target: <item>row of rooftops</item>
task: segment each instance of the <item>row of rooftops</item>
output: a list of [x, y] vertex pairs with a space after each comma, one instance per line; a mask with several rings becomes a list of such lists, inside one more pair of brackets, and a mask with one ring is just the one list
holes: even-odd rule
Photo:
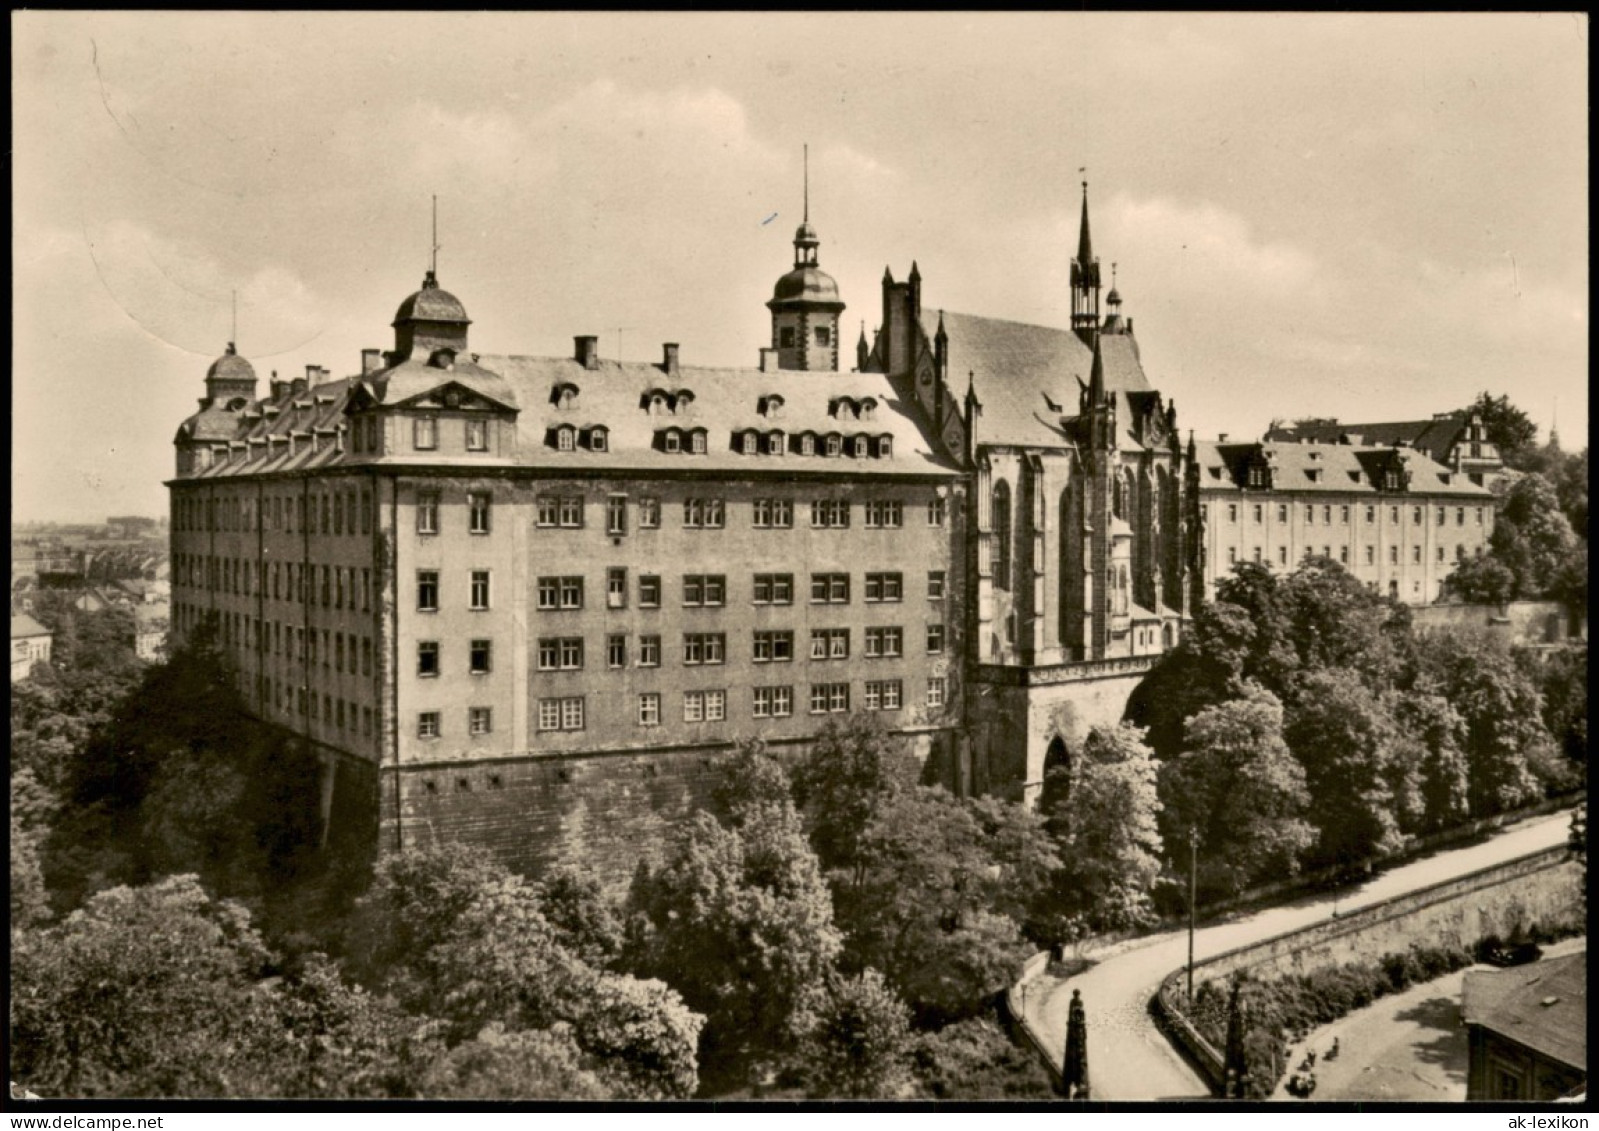
[[1456, 496], [1487, 500], [1493, 498], [1491, 490], [1470, 473], [1462, 473], [1442, 465], [1423, 452], [1406, 447], [1358, 447], [1351, 444], [1322, 444], [1311, 441], [1234, 443], [1207, 441], [1194, 444], [1201, 492], [1229, 492], [1266, 491], [1317, 494], [1364, 494], [1397, 493]]

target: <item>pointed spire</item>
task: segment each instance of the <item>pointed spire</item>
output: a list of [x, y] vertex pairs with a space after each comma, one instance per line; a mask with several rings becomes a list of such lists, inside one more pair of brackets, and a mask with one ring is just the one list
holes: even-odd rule
[[944, 311], [940, 308], [937, 328], [935, 334], [935, 341], [947, 341], [948, 336], [944, 324]]
[[886, 265], [883, 280], [884, 285], [892, 285], [894, 282], [890, 267]]
[[908, 279], [912, 282], [919, 282], [921, 277], [917, 263], [914, 259]]
[[803, 164], [804, 168], [803, 177], [804, 192], [803, 199], [803, 220], [808, 223], [808, 142], [803, 147]]
[[1098, 340], [1096, 337], [1094, 347], [1089, 385], [1089, 402], [1091, 406], [1098, 406], [1104, 402], [1106, 393], [1103, 360]]
[[1082, 183], [1083, 194], [1082, 198], [1078, 261], [1085, 266], [1093, 261], [1093, 256], [1091, 242], [1087, 191], [1088, 184], [1085, 179]]
[[437, 265], [437, 252], [441, 249], [438, 240], [437, 209], [437, 197], [435, 193], [432, 197], [432, 233], [430, 251], [430, 268], [428, 272], [428, 278], [434, 281], [436, 287]]

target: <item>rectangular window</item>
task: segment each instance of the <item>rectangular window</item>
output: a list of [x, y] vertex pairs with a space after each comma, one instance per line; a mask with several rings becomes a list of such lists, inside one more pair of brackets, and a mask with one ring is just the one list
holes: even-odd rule
[[947, 690], [946, 677], [930, 677], [927, 682], [926, 705], [930, 708], [942, 707], [945, 703]]
[[1390, 516], [1389, 521], [1393, 524], [1398, 524], [1400, 520], [1400, 512], [1398, 506], [1390, 506]]
[[469, 707], [468, 728], [469, 734], [473, 736], [483, 736], [492, 732], [492, 709], [488, 707]]
[[793, 502], [787, 499], [757, 499], [753, 501], [752, 514], [752, 523], [755, 528], [791, 528], [793, 524]]
[[943, 526], [946, 520], [947, 504], [944, 498], [935, 496], [928, 502], [927, 515], [928, 526]]
[[1413, 525], [1419, 526], [1423, 524], [1423, 509], [1420, 505], [1413, 508]]
[[583, 577], [578, 577], [569, 576], [560, 578], [560, 608], [565, 609], [581, 609], [584, 603], [583, 598]]
[[793, 574], [758, 574], [754, 576], [753, 600], [755, 604], [791, 605], [793, 601]]
[[1279, 565], [1286, 565], [1288, 558], [1288, 550], [1286, 546], [1280, 546], [1278, 549], [1278, 561]]
[[1227, 511], [1227, 521], [1230, 523], [1237, 523], [1238, 509], [1236, 504], [1229, 504]]
[[440, 672], [440, 652], [438, 642], [418, 642], [418, 651], [417, 674], [423, 677], [437, 677]]
[[627, 656], [626, 636], [613, 634], [607, 637], [607, 667], [612, 668], [625, 668]]
[[865, 629], [865, 655], [869, 658], [892, 658], [901, 656], [903, 652], [903, 630], [898, 627], [879, 627]]
[[901, 573], [867, 573], [865, 580], [865, 602], [898, 602], [902, 600], [903, 586]]
[[1263, 522], [1264, 508], [1262, 504], [1254, 504], [1252, 510], [1252, 516], [1255, 524], [1259, 524]]
[[1341, 506], [1340, 521], [1343, 524], [1347, 525], [1350, 520], [1350, 507], [1346, 505]]
[[865, 503], [865, 526], [869, 528], [898, 528], [903, 526], [903, 506], [900, 501], [888, 500], [876, 500]]
[[439, 495], [433, 491], [418, 495], [416, 511], [416, 530], [419, 535], [433, 535], [438, 533], [438, 515]]
[[541, 495], [536, 498], [535, 505], [535, 525], [542, 528], [551, 528], [559, 525], [560, 503], [559, 499], [554, 496]]
[[943, 600], [945, 593], [945, 570], [929, 571], [927, 578], [928, 599], [933, 600]]
[[1288, 522], [1288, 506], [1285, 504], [1279, 504], [1277, 508], [1277, 521], [1283, 523]]
[[850, 518], [850, 506], [847, 499], [822, 499], [811, 502], [811, 525], [815, 528], [848, 528]]
[[725, 524], [725, 510], [723, 500], [711, 498], [685, 499], [684, 510], [684, 527], [689, 528], [703, 528], [707, 529], [722, 528]]
[[811, 646], [810, 659], [817, 660], [848, 659], [850, 629], [812, 629], [811, 634]]
[[559, 525], [564, 528], [580, 528], [584, 526], [584, 512], [583, 499], [579, 497], [567, 496], [559, 499]]
[[942, 654], [944, 650], [944, 624], [928, 624], [927, 629], [927, 653], [932, 654]]
[[1399, 548], [1396, 546], [1389, 546], [1389, 558], [1390, 564], [1397, 565], [1399, 561]]
[[538, 706], [537, 729], [541, 731], [572, 730], [584, 730], [584, 701], [582, 697], [540, 698]]
[[437, 446], [437, 420], [430, 416], [416, 418], [413, 423], [413, 445], [416, 450], [434, 450]]
[[1348, 564], [1348, 545], [1344, 545], [1339, 547], [1338, 557], [1341, 564]]
[[1254, 563], [1259, 564], [1262, 560], [1262, 548], [1258, 546], [1253, 547], [1252, 556]]
[[490, 570], [473, 570], [471, 574], [470, 583], [469, 606], [472, 610], [487, 610], [490, 606]]
[[753, 689], [752, 715], [756, 718], [770, 718], [789, 717], [792, 713], [792, 688], [785, 686], [777, 687], [758, 687]]
[[465, 423], [465, 446], [467, 451], [486, 451], [488, 447], [488, 438], [487, 421], [480, 419], [467, 419]]
[[1229, 565], [1232, 565], [1236, 564], [1237, 558], [1237, 551], [1235, 547], [1227, 547], [1227, 560]]
[[1441, 526], [1446, 525], [1447, 508], [1442, 506], [1436, 507], [1436, 525]]
[[684, 722], [717, 721], [725, 720], [726, 694], [724, 690], [686, 691], [684, 697]]
[[1420, 546], [1416, 546], [1412, 548], [1413, 550], [1413, 564], [1420, 564], [1422, 560], [1422, 549]]
[[419, 570], [417, 574], [417, 607], [419, 611], [437, 611], [439, 607], [439, 573], [435, 570]]
[[754, 662], [787, 662], [793, 659], [793, 631], [764, 630], [754, 632], [752, 655]]
[[661, 698], [659, 693], [644, 693], [639, 696], [638, 713], [638, 724], [642, 726], [657, 726], [660, 722], [660, 714]]
[[1332, 523], [1332, 508], [1330, 504], [1323, 504], [1323, 523], [1329, 525]]
[[654, 529], [660, 527], [660, 503], [658, 498], [650, 497], [644, 497], [639, 500], [638, 509], [638, 522], [641, 529]]
[[849, 684], [845, 683], [811, 684], [811, 704], [810, 709], [812, 713], [830, 713], [847, 712], [849, 708]]
[[868, 681], [865, 685], [865, 700], [864, 705], [866, 710], [899, 710], [903, 705], [902, 680], [890, 680], [888, 681]]
[[657, 635], [645, 635], [640, 637], [639, 666], [644, 667], [659, 667], [661, 660], [661, 638]]
[[1457, 526], [1465, 526], [1465, 507], [1457, 507], [1456, 515], [1457, 521]]
[[848, 604], [850, 599], [849, 592], [849, 574], [845, 573], [811, 574], [811, 603]]
[[608, 496], [607, 503], [607, 533], [613, 535], [621, 535], [626, 533], [627, 503], [626, 496]]
[[725, 575], [684, 575], [684, 605], [689, 607], [708, 606], [712, 607], [725, 605]]
[[692, 633], [684, 635], [684, 665], [719, 665], [725, 663], [725, 634]]
[[[472, 639], [469, 646], [469, 673], [474, 674], [486, 674], [491, 671], [492, 657], [492, 645], [490, 640], [484, 639]], [[581, 666], [581, 640], [577, 640], [578, 666]]]
[[1440, 565], [1446, 561], [1446, 554], [1445, 547], [1441, 545], [1436, 547], [1436, 560]]
[[1374, 564], [1375, 560], [1375, 547], [1368, 543], [1365, 547], [1365, 564], [1370, 565]]
[[1314, 505], [1307, 505], [1306, 508], [1305, 520], [1308, 526], [1314, 524], [1315, 517], [1315, 510]]
[[627, 599], [627, 569], [619, 567], [607, 568], [607, 607], [611, 609], [621, 609], [626, 607]]
[[417, 734], [420, 739], [428, 740], [440, 738], [440, 713], [436, 711], [419, 712]]
[[559, 579], [552, 577], [540, 577], [537, 582], [537, 608], [541, 610], [553, 610], [559, 608]]
[[468, 529], [470, 534], [490, 534], [490, 521], [491, 497], [485, 493], [472, 492], [467, 494], [468, 510]]
[[661, 578], [657, 575], [641, 575], [639, 579], [639, 604], [641, 608], [659, 608], [661, 603]]
[[1477, 525], [1482, 525], [1484, 508], [1479, 506], [1475, 508], [1475, 521]]

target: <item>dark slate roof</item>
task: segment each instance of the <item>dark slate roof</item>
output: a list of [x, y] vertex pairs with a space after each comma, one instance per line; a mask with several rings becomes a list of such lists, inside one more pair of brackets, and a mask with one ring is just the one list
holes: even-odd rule
[[[603, 361], [592, 371], [573, 359], [481, 355], [472, 364], [461, 360], [449, 371], [411, 360], [377, 374], [344, 378], [254, 403], [244, 414], [222, 414], [234, 422], [230, 459], [192, 474], [195, 479], [310, 469], [338, 464], [433, 466], [440, 460], [429, 452], [405, 452], [380, 459], [337, 450], [331, 434], [345, 429], [344, 408], [358, 388], [391, 406], [455, 381], [494, 400], [517, 408], [518, 453], [514, 461], [477, 456], [460, 462], [473, 467], [520, 466], [548, 469], [613, 469], [617, 471], [718, 471], [731, 474], [778, 473], [791, 476], [812, 473], [894, 476], [956, 473], [957, 465], [944, 456], [921, 421], [920, 412], [885, 375], [683, 367], [670, 376], [656, 363]], [[748, 429], [797, 435], [805, 431], [892, 438], [894, 452], [887, 458], [741, 454], [737, 434]], [[560, 451], [550, 443], [551, 432], [560, 424], [608, 429], [607, 451]], [[705, 428], [708, 448], [704, 454], [656, 450], [657, 430]], [[690, 390], [693, 402], [677, 414], [651, 415], [647, 395], [657, 388], [669, 394]], [[871, 420], [829, 415], [830, 402], [842, 397], [876, 400]], [[784, 399], [780, 416], [761, 416], [758, 406], [772, 393]], [[579, 388], [573, 404], [562, 409], [554, 392], [563, 383]], [[293, 456], [283, 440], [292, 431], [298, 436]], [[324, 435], [314, 448], [310, 436], [318, 430]]]
[[246, 358], [238, 355], [230, 344], [229, 351], [215, 360], [208, 369], [206, 377], [208, 381], [215, 379], [245, 381], [255, 382], [256, 375], [252, 365]]
[[412, 320], [440, 322], [470, 323], [463, 305], [454, 295], [438, 287], [431, 270], [425, 277], [422, 288], [403, 300], [393, 321], [393, 325]]
[[[1464, 499], [1491, 500], [1493, 492], [1472, 482], [1467, 475], [1452, 471], [1419, 451], [1334, 444], [1314, 444], [1289, 442], [1225, 443], [1204, 440], [1195, 444], [1201, 490], [1205, 492], [1241, 492], [1247, 479], [1246, 465], [1255, 452], [1264, 453], [1274, 470], [1273, 490], [1336, 494], [1378, 494], [1380, 471], [1396, 453], [1412, 476], [1408, 489], [1410, 494], [1458, 496]], [[1319, 480], [1313, 480], [1310, 471], [1320, 470]]]
[[1346, 439], [1361, 446], [1390, 447], [1405, 444], [1423, 451], [1439, 462], [1445, 461], [1468, 420], [1462, 413], [1444, 418], [1401, 422], [1315, 424], [1281, 426], [1267, 432], [1265, 439], [1276, 441], [1314, 440], [1321, 444], [1336, 444]]
[[1555, 958], [1544, 959], [1524, 966], [1495, 971], [1469, 971], [1464, 977], [1461, 1012], [1465, 1024], [1480, 1026], [1567, 1065], [1586, 1072], [1586, 952]]
[[[1069, 442], [1059, 422], [1078, 414], [1081, 386], [1088, 385], [1094, 353], [1072, 331], [946, 311], [922, 311], [922, 328], [930, 341], [934, 338], [941, 316], [948, 341], [951, 390], [962, 395], [969, 372], [982, 412], [976, 431], [976, 442], [1038, 446], [1066, 446]], [[1101, 335], [1101, 357], [1107, 393], [1117, 394], [1154, 392], [1139, 361], [1135, 340], [1129, 335]], [[1120, 397], [1118, 420], [1125, 429], [1134, 419], [1128, 403]]]
[[24, 613], [11, 616], [11, 639], [15, 640], [52, 635], [50, 631], [29, 615]]
[[842, 310], [844, 306], [835, 280], [817, 267], [807, 265], [797, 267], [780, 277], [775, 286], [773, 300], [768, 304], [774, 306], [784, 306], [792, 304], [825, 304]]

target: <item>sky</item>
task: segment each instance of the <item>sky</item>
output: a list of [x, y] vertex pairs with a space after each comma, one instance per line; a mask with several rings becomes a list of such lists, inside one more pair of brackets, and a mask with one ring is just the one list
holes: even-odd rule
[[357, 372], [362, 347], [391, 348], [394, 311], [429, 267], [431, 197], [438, 196], [439, 281], [467, 306], [474, 352], [567, 355], [574, 335], [599, 334], [602, 356], [658, 361], [662, 342], [679, 341], [684, 365], [753, 366], [770, 333], [765, 300], [791, 263], [809, 145], [810, 217], [821, 235], [820, 264], [840, 283], [848, 343], [880, 322], [882, 272], [921, 267], [924, 307], [1066, 327], [1083, 180], [1088, 179], [1094, 249], [1132, 316], [1147, 373], [1199, 438], [1258, 436], [1272, 420], [1327, 415], [1349, 422], [1421, 418], [1466, 405], [1481, 391], [1507, 395], [1572, 450], [1588, 442], [1587, 17], [1581, 14], [433, 14], [13, 12], [13, 506], [16, 520], [94, 521], [115, 513], [164, 513], [174, 431], [202, 395], [205, 370], [233, 335], [265, 385], [270, 373]]

